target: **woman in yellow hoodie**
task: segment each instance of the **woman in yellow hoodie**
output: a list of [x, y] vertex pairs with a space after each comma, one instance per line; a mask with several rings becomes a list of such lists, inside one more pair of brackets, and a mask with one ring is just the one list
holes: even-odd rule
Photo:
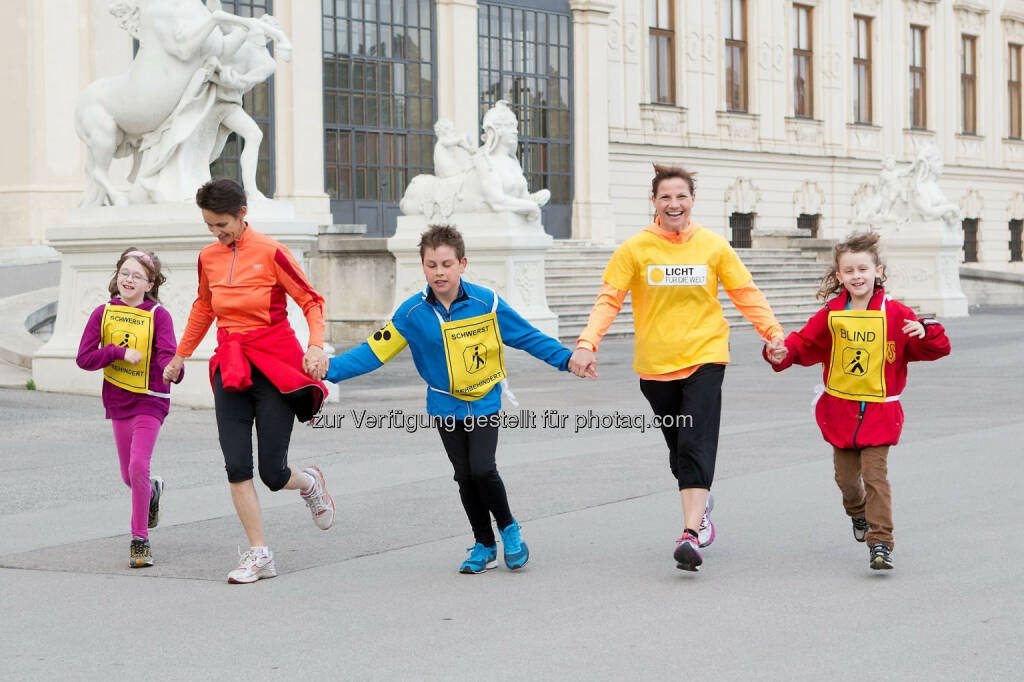
[[694, 175], [681, 168], [655, 164], [651, 198], [656, 220], [617, 248], [605, 269], [602, 288], [570, 363], [570, 369], [595, 368], [597, 347], [631, 291], [634, 320], [634, 370], [639, 374], [641, 391], [650, 403], [669, 449], [670, 466], [681, 493], [685, 530], [676, 543], [674, 555], [679, 569], [697, 571], [703, 561], [698, 548], [709, 545], [714, 539], [709, 491], [713, 480], [719, 432], [722, 381], [729, 358], [728, 326], [717, 297], [719, 281], [735, 305], [768, 343], [770, 353], [784, 353], [783, 332], [762, 292], [754, 285], [751, 275], [727, 241], [690, 218], [695, 198]]

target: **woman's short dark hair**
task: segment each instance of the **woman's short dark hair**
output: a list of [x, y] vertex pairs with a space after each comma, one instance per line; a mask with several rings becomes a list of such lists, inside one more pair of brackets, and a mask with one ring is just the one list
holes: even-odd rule
[[229, 214], [236, 217], [243, 207], [247, 206], [246, 194], [243, 188], [235, 181], [225, 178], [218, 178], [207, 182], [199, 188], [196, 194], [196, 203], [202, 209], [208, 210], [216, 214]]

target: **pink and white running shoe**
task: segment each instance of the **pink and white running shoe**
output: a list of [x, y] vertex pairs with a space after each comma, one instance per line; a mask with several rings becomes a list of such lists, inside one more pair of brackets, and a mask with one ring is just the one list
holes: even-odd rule
[[703, 548], [709, 546], [715, 540], [715, 529], [711, 519], [711, 512], [714, 506], [714, 500], [713, 496], [709, 494], [707, 500], [706, 507], [698, 531], [699, 548]]
[[692, 532], [684, 532], [683, 536], [677, 540], [677, 545], [673, 556], [677, 563], [677, 568], [682, 570], [691, 571], [698, 571], [702, 563], [702, 558], [698, 548], [699, 541], [694, 535], [693, 537]]

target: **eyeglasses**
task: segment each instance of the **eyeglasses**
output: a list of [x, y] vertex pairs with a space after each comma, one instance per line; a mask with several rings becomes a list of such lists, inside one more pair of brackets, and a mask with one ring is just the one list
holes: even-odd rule
[[130, 279], [135, 282], [140, 282], [149, 281], [148, 277], [144, 274], [136, 273], [132, 273], [126, 270], [122, 270], [117, 273], [117, 277], [121, 279]]

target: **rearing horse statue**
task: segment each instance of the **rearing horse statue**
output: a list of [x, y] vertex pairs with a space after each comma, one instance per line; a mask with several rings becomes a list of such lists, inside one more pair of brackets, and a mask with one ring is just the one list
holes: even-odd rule
[[[219, 0], [210, 0], [208, 7], [199, 0], [116, 0], [109, 10], [119, 20], [120, 25], [139, 41], [139, 49], [129, 70], [125, 73], [95, 81], [83, 92], [75, 112], [74, 128], [87, 147], [86, 170], [86, 187], [80, 205], [121, 205], [132, 202], [114, 187], [109, 175], [109, 168], [113, 159], [133, 155], [133, 168], [128, 180], [133, 182], [140, 166], [139, 144], [143, 137], [165, 125], [178, 106], [191, 82], [211, 59], [236, 50], [248, 31], [265, 29], [256, 19], [238, 17], [221, 10]], [[248, 30], [234, 32], [228, 40], [219, 28], [240, 27]]]

